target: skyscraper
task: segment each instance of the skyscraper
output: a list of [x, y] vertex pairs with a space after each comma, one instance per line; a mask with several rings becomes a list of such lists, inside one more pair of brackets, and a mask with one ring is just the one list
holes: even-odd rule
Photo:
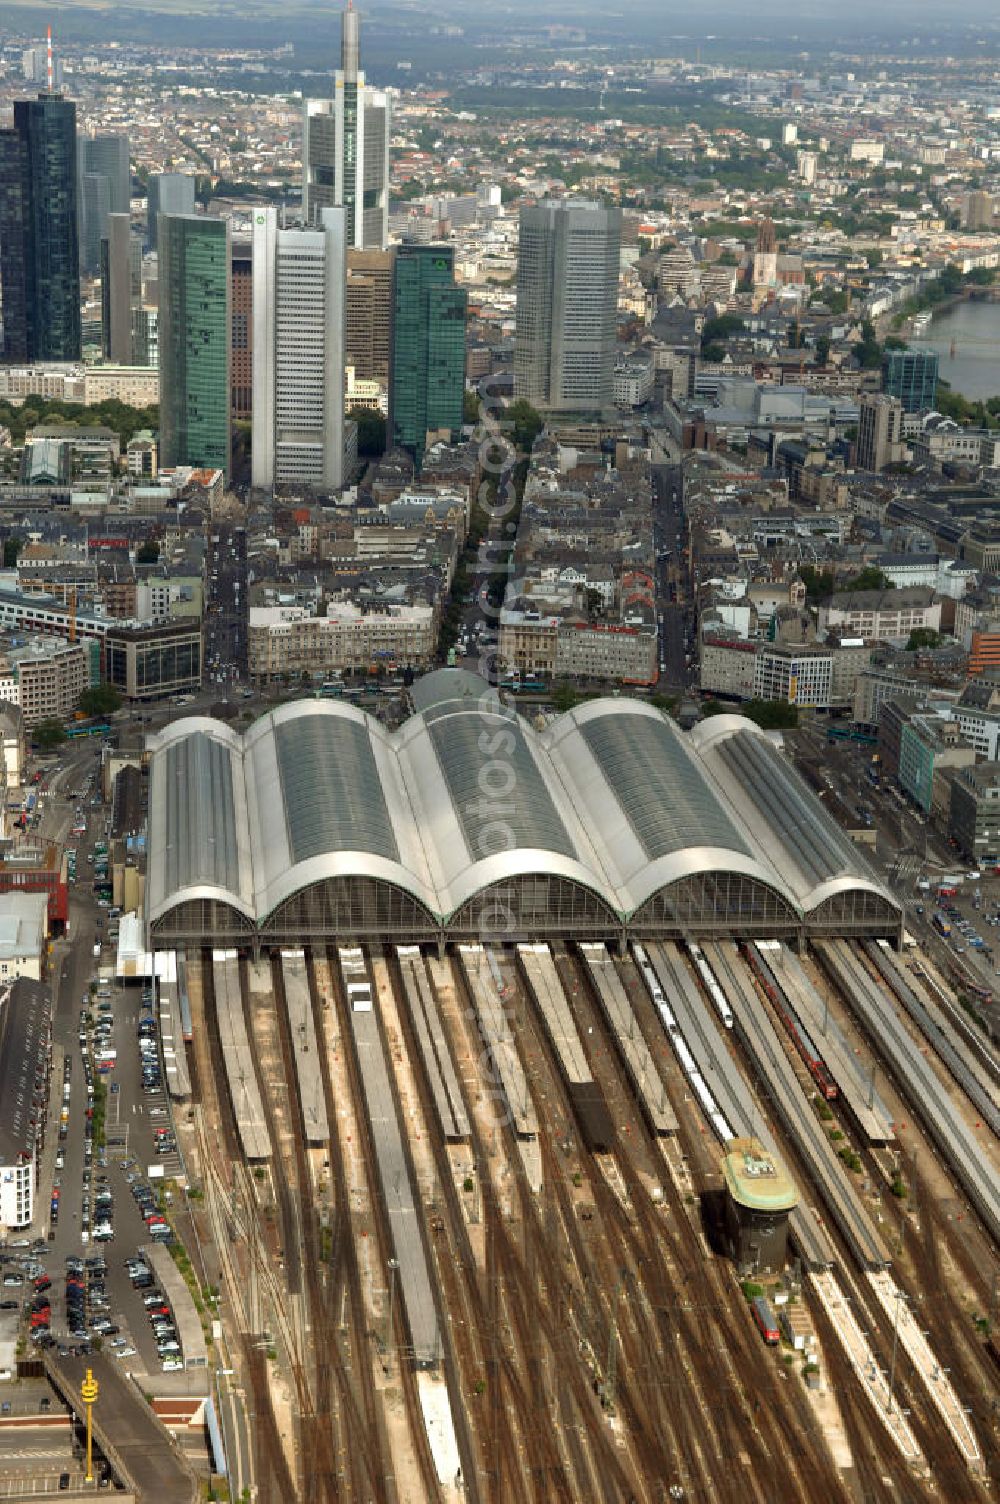
[[388, 207], [390, 104], [388, 95], [367, 85], [360, 69], [360, 19], [350, 0], [342, 17], [341, 67], [335, 74], [334, 99], [305, 101], [304, 116], [302, 207], [306, 222], [316, 222], [323, 207], [343, 207], [347, 215], [347, 245], [358, 248], [384, 248], [388, 242]]
[[939, 364], [938, 352], [928, 349], [893, 350], [884, 351], [882, 364], [883, 392], [901, 401], [904, 412], [912, 414], [931, 410], [935, 406]]
[[275, 207], [255, 210], [253, 232], [253, 406], [252, 479], [254, 487], [291, 486], [331, 492], [344, 484], [344, 317], [346, 212], [342, 209], [324, 208], [315, 227], [280, 228]]
[[107, 234], [107, 219], [110, 214], [128, 214], [130, 205], [129, 141], [126, 134], [102, 134], [91, 137], [80, 137], [79, 144], [80, 259], [82, 269], [94, 272], [99, 267], [101, 239]]
[[392, 279], [394, 251], [390, 248], [385, 250], [365, 250], [349, 249], [347, 253], [346, 318], [346, 363], [354, 367], [356, 376], [362, 379], [388, 380], [392, 299]]
[[252, 415], [253, 295], [252, 260], [252, 242], [245, 239], [232, 242], [231, 259], [232, 346], [231, 359], [231, 403], [233, 419], [246, 421]]
[[134, 364], [133, 310], [141, 307], [141, 247], [137, 236], [132, 233], [130, 216], [126, 213], [109, 215], [108, 230], [101, 243], [101, 259], [102, 352], [105, 358], [117, 364]]
[[147, 243], [152, 250], [158, 246], [157, 225], [158, 214], [193, 215], [195, 211], [195, 179], [191, 175], [179, 173], [153, 174], [149, 179], [147, 201]]
[[890, 464], [898, 463], [904, 458], [903, 425], [903, 409], [898, 399], [881, 394], [865, 394], [860, 397], [858, 435], [856, 452], [858, 469], [877, 473]]
[[583, 200], [565, 200], [521, 209], [515, 345], [515, 393], [541, 409], [578, 413], [602, 411], [612, 405], [615, 350], [621, 211]]
[[76, 106], [57, 94], [43, 93], [35, 100], [14, 102], [14, 129], [0, 131], [0, 280], [4, 325], [4, 358], [8, 361], [73, 361], [81, 357], [81, 328], [77, 205]]
[[405, 243], [397, 247], [394, 264], [390, 370], [389, 413], [389, 442], [410, 450], [421, 466], [428, 432], [460, 429], [463, 419], [467, 294], [454, 283], [454, 254], [451, 246]]
[[160, 450], [162, 467], [186, 464], [223, 469], [228, 474], [230, 459], [230, 242], [228, 221], [205, 216], [161, 214], [159, 221], [159, 300]]

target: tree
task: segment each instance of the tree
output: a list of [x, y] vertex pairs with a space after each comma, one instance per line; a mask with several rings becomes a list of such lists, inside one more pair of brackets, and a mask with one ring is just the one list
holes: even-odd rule
[[702, 358], [706, 363], [715, 364], [719, 364], [724, 360], [726, 352], [725, 346], [718, 342], [714, 342], [702, 348]]
[[32, 730], [32, 739], [41, 751], [49, 751], [62, 744], [66, 739], [66, 732], [61, 722], [56, 719], [48, 718], [38, 722]]
[[122, 697], [117, 688], [111, 684], [104, 683], [90, 686], [81, 693], [78, 702], [78, 707], [87, 717], [105, 717], [113, 714], [121, 707]]
[[701, 339], [703, 355], [708, 346], [727, 340], [733, 335], [742, 331], [745, 327], [743, 319], [736, 315], [730, 314], [725, 314], [715, 318], [707, 320], [702, 328]]
[[871, 248], [865, 252], [868, 268], [874, 270], [881, 266], [883, 262], [883, 254], [878, 248]]
[[798, 725], [798, 707], [784, 701], [770, 700], [752, 700], [742, 705], [742, 714], [765, 730], [795, 729]]
[[882, 348], [878, 341], [875, 327], [872, 321], [866, 320], [862, 322], [861, 332], [862, 336], [861, 341], [853, 346], [853, 352], [863, 369], [875, 369], [881, 365], [882, 355]]
[[928, 628], [915, 628], [911, 632], [906, 645], [906, 651], [916, 651], [926, 648], [935, 648], [940, 644], [941, 636], [936, 630]]
[[136, 560], [138, 564], [148, 565], [157, 563], [160, 555], [160, 546], [158, 540], [154, 538], [148, 538], [142, 543], [137, 551]]
[[4, 540], [3, 549], [3, 564], [5, 569], [11, 569], [16, 567], [18, 556], [23, 542], [18, 536], [13, 536]]
[[831, 342], [829, 336], [821, 335], [815, 340], [815, 359], [817, 366], [824, 368], [827, 366], [831, 347]]
[[801, 565], [799, 569], [799, 576], [806, 588], [806, 596], [808, 601], [814, 603], [828, 598], [833, 592], [835, 584], [835, 576], [832, 570], [819, 571], [813, 565]]
[[386, 418], [380, 413], [367, 408], [351, 408], [348, 415], [358, 426], [358, 451], [360, 456], [366, 458], [377, 458], [385, 452], [386, 444]]
[[478, 422], [480, 413], [480, 399], [478, 393], [467, 389], [463, 395], [463, 423], [468, 424], [474, 424]]
[[505, 423], [513, 425], [512, 437], [516, 448], [529, 453], [537, 437], [544, 427], [544, 419], [526, 399], [521, 398], [510, 404], [506, 409], [504, 415]]
[[887, 577], [880, 569], [873, 565], [868, 565], [860, 573], [847, 582], [843, 588], [847, 591], [857, 592], [864, 591], [882, 591], [895, 588], [894, 582]]
[[557, 713], [561, 714], [570, 710], [579, 703], [580, 697], [570, 684], [560, 680], [553, 687], [551, 696], [553, 707]]

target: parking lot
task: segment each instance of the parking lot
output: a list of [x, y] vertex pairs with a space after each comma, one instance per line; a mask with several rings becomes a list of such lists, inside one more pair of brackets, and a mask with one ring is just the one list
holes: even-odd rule
[[117, 917], [110, 905], [107, 812], [101, 800], [94, 747], [68, 758], [57, 777], [50, 766], [43, 818], [74, 841], [70, 862], [70, 938], [54, 942], [51, 966], [53, 994], [53, 1062], [49, 1122], [32, 1227], [0, 1248], [3, 1306], [20, 1308], [23, 1335], [35, 1346], [50, 1345], [63, 1353], [103, 1347], [129, 1371], [171, 1371], [183, 1361], [167, 1297], [155, 1288], [150, 1272], [126, 1262], [154, 1240], [169, 1240], [167, 1181], [181, 1172], [164, 1080], [151, 983], [116, 979]]

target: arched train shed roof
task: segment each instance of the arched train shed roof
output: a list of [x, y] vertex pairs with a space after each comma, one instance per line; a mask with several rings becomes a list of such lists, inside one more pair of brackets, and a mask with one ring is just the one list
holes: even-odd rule
[[644, 702], [615, 698], [587, 702], [537, 732], [501, 701], [485, 682], [464, 671], [439, 670], [415, 685], [417, 712], [392, 734], [364, 712], [344, 702], [298, 701], [264, 715], [242, 734], [207, 717], [186, 718], [150, 738], [151, 766], [147, 907], [151, 930], [197, 899], [226, 905], [260, 930], [301, 896], [359, 882], [389, 885], [446, 932], [455, 915], [467, 926], [469, 905], [481, 896], [539, 883], [582, 895], [577, 910], [619, 926], [654, 913], [679, 926], [704, 906], [738, 931], [741, 914], [756, 914], [756, 933], [765, 932], [769, 916], [788, 927], [816, 912], [832, 927], [860, 901], [866, 919], [891, 931], [899, 922], [898, 906], [787, 761], [756, 726], [739, 716], [713, 717], [688, 734]]

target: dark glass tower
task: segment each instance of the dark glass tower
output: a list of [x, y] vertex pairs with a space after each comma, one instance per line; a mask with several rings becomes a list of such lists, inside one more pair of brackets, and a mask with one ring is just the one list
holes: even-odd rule
[[8, 361], [73, 361], [81, 358], [81, 330], [78, 229], [76, 106], [57, 94], [44, 93], [35, 100], [14, 102], [14, 131], [0, 131], [0, 267], [4, 321], [4, 358]]
[[939, 371], [939, 357], [937, 351], [926, 349], [892, 350], [884, 351], [882, 367], [884, 392], [900, 400], [904, 411], [909, 414], [930, 411], [935, 405]]
[[391, 442], [412, 451], [419, 467], [422, 463], [428, 431], [445, 429], [456, 431], [462, 426], [465, 364], [466, 291], [454, 284], [453, 249], [449, 246], [409, 244], [398, 246], [394, 260], [389, 411]]
[[191, 465], [218, 468], [228, 473], [230, 461], [231, 352], [230, 243], [228, 222], [203, 215], [176, 215], [160, 213], [158, 222], [159, 278], [160, 457], [162, 466]]

